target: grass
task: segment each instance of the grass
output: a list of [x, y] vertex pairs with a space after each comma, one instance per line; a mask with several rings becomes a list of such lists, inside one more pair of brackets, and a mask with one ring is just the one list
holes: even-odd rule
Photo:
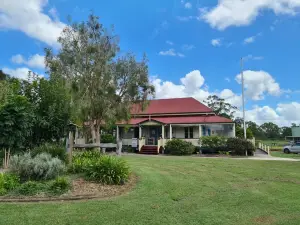
[[300, 224], [300, 206], [299, 189], [300, 181], [299, 162], [262, 161], [230, 159], [212, 159], [192, 157], [156, 157], [135, 155], [123, 157], [129, 162], [132, 169], [140, 178], [136, 187], [128, 194], [108, 200], [99, 200], [76, 202], [43, 203], [21, 204], [8, 204], [0, 203], [0, 224], [29, 224], [33, 225], [38, 224], [105, 224], [110, 225], [141, 224], [206, 224], [244, 225], [261, 224], [283, 224], [296, 225]]
[[285, 158], [291, 158], [300, 159], [300, 154], [296, 154], [290, 153], [291, 154], [286, 154], [281, 151], [271, 151], [271, 156]]
[[261, 142], [263, 143], [271, 146], [271, 145], [275, 144], [275, 146], [283, 146], [289, 143], [289, 141], [285, 140], [257, 140], [257, 142]]

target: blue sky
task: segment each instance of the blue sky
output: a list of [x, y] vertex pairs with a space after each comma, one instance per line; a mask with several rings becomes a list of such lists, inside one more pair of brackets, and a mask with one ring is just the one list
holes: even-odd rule
[[299, 20], [300, 0], [199, 0], [154, 0], [150, 1], [124, 0], [84, 0], [29, 0], [25, 1], [13, 0], [1, 0], [0, 5], [0, 44], [1, 48], [0, 67], [6, 72], [17, 77], [25, 77], [28, 69], [43, 75], [45, 71], [43, 60], [43, 48], [48, 47], [58, 48], [56, 40], [61, 30], [67, 23], [67, 16], [71, 15], [74, 20], [79, 21], [86, 20], [91, 11], [100, 17], [100, 22], [107, 27], [113, 24], [120, 39], [121, 52], [133, 52], [139, 57], [146, 53], [149, 60], [150, 77], [157, 90], [156, 98], [182, 97], [191, 96], [203, 101], [209, 94], [217, 94], [236, 106], [241, 107], [240, 62], [240, 58], [244, 56], [247, 119], [262, 123], [271, 121], [283, 125], [288, 125], [292, 122], [300, 123], [300, 81], [300, 59], [299, 46], [300, 24]]

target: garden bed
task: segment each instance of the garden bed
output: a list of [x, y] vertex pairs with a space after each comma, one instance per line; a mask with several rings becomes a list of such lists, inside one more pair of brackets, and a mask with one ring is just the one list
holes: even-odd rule
[[0, 196], [0, 202], [35, 202], [58, 201], [70, 201], [79, 200], [100, 199], [104, 199], [119, 196], [124, 194], [130, 191], [134, 187], [138, 180], [138, 178], [136, 175], [132, 174], [124, 185], [106, 185], [99, 183], [91, 182], [87, 181], [82, 178], [77, 178], [72, 181], [72, 188], [68, 192], [58, 196], [50, 196], [46, 194], [41, 193], [33, 196], [23, 196], [19, 195], [17, 196], [10, 195], [4, 196]]

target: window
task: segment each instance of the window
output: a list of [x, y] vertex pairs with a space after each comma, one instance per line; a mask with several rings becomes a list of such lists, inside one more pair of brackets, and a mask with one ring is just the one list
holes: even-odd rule
[[193, 139], [193, 127], [190, 127], [189, 130], [189, 138]]
[[185, 139], [190, 139], [188, 138], [193, 139], [194, 135], [193, 134], [193, 127], [186, 127], [184, 128], [185, 132]]
[[183, 128], [185, 129], [185, 139], [188, 139], [189, 137], [189, 128], [187, 127]]

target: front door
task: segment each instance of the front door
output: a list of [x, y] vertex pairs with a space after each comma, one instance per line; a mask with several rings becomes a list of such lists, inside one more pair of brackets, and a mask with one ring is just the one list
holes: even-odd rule
[[148, 143], [148, 145], [157, 145], [158, 133], [158, 127], [150, 127], [149, 129], [150, 133]]

